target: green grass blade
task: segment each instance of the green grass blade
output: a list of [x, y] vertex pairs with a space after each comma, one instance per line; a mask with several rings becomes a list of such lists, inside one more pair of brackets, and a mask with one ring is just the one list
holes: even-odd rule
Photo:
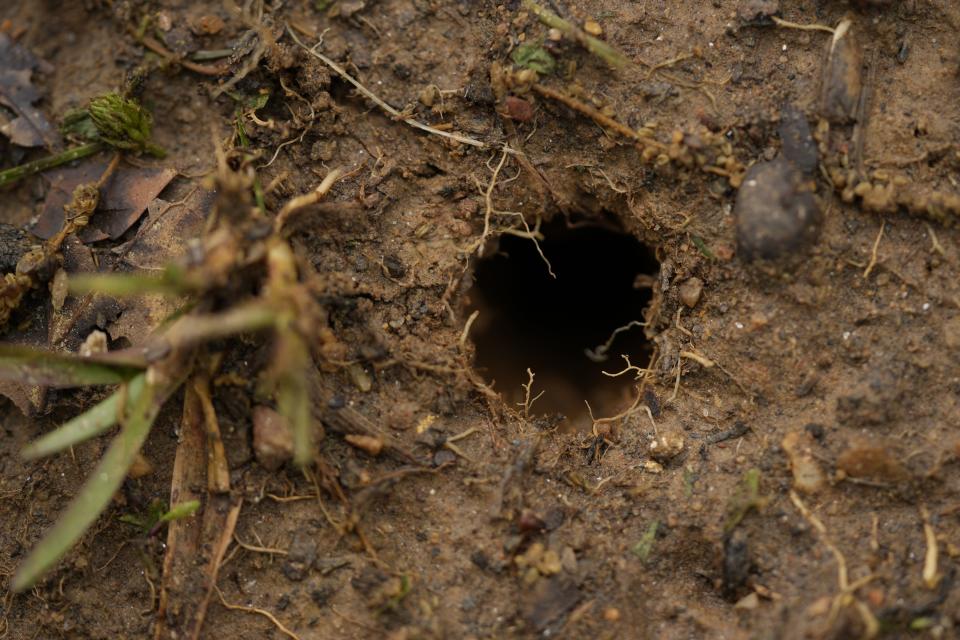
[[107, 451], [70, 505], [18, 569], [12, 584], [13, 591], [20, 592], [30, 587], [74, 545], [108, 505], [112, 497], [124, 480], [129, 469], [146, 438], [162, 404], [163, 397], [157, 397], [157, 389], [147, 385], [128, 409], [123, 430], [116, 436]]
[[201, 504], [199, 500], [191, 500], [176, 505], [159, 517], [159, 522], [168, 522], [185, 518], [191, 516], [200, 508]]
[[290, 328], [278, 331], [273, 367], [277, 373], [275, 392], [278, 412], [285, 418], [293, 436], [294, 463], [302, 466], [310, 463], [313, 457], [313, 445], [309, 390], [308, 391], [306, 369], [310, 363], [309, 349], [299, 334]]
[[71, 387], [122, 383], [137, 373], [138, 369], [125, 365], [101, 362], [72, 354], [58, 353], [24, 346], [0, 344], [0, 379], [14, 380], [27, 384], [60, 387]]
[[171, 296], [183, 296], [197, 288], [189, 283], [181, 269], [172, 267], [167, 269], [160, 275], [137, 273], [124, 274], [108, 273], [83, 273], [70, 276], [68, 282], [69, 290], [75, 294], [98, 293], [115, 297], [127, 297], [153, 293]]
[[101, 434], [117, 423], [122, 403], [135, 404], [143, 390], [145, 375], [141, 373], [130, 380], [126, 389], [120, 389], [101, 402], [82, 414], [70, 420], [55, 430], [38, 439], [23, 450], [22, 455], [29, 460], [54, 454], [78, 443]]

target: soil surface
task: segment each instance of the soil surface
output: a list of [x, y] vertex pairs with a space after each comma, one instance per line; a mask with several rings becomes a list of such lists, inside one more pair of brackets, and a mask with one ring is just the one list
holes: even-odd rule
[[[341, 350], [318, 366], [317, 412], [326, 426], [314, 476], [288, 463], [271, 472], [260, 463], [252, 438], [257, 373], [268, 359], [270, 343], [253, 336], [225, 343], [213, 393], [240, 515], [202, 629], [206, 638], [759, 638], [960, 637], [960, 234], [949, 206], [914, 212], [880, 198], [887, 186], [923, 195], [960, 193], [960, 5], [952, 0], [717, 0], [545, 2], [542, 6], [578, 27], [577, 33], [551, 31], [523, 1], [354, 0], [277, 2], [12, 1], [0, 7], [4, 33], [43, 62], [31, 74], [39, 111], [53, 124], [100, 93], [118, 89], [137, 64], [163, 59], [136, 39], [139, 26], [172, 56], [200, 64], [156, 63], [137, 94], [155, 116], [155, 141], [169, 152], [164, 160], [127, 156], [123, 168], [172, 167], [177, 173], [132, 226], [69, 244], [67, 270], [92, 270], [104, 260], [124, 270], [156, 269], [187, 254], [212, 206], [216, 148], [245, 145], [269, 216], [338, 167], [344, 171], [321, 209], [298, 218], [290, 242], [316, 271], [318, 296]], [[13, 595], [8, 586], [16, 567], [69, 502], [110, 441], [100, 437], [52, 458], [28, 462], [18, 455], [24, 445], [103, 397], [96, 389], [29, 395], [3, 388], [0, 440], [0, 638], [154, 638], [164, 536], [145, 537], [119, 518], [169, 498], [184, 394], [169, 401], [143, 449], [150, 471], [131, 479], [79, 545], [31, 591]], [[158, 307], [134, 299], [84, 314], [60, 347], [75, 350], [92, 329], [102, 329], [116, 348], [140, 342], [163, 316]], [[57, 183], [51, 172], [2, 191], [0, 221], [33, 231]], [[48, 344], [50, 295], [38, 290], [25, 299], [3, 340]], [[363, 417], [411, 457], [353, 446], [331, 426], [344, 409]], [[293, 40], [295, 36], [330, 59], [401, 115], [390, 115]], [[41, 156], [0, 136], [0, 169]], [[629, 63], [618, 66], [589, 50], [587, 33], [612, 45]], [[460, 142], [407, 125], [405, 117], [480, 143]], [[641, 134], [629, 140], [609, 119]], [[853, 170], [873, 182], [849, 183]]]

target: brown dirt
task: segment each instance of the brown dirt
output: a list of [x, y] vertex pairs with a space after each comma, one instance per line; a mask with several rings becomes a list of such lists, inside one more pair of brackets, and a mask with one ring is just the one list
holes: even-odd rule
[[[297, 1], [265, 14], [278, 38], [285, 21], [324, 37], [324, 50], [388, 103], [492, 144], [492, 151], [451, 144], [388, 117], [284, 37], [235, 89], [246, 96], [269, 89], [271, 101], [245, 129], [264, 156], [259, 174], [269, 212], [314, 187], [330, 167], [356, 171], [330, 194], [344, 207], [308, 218], [294, 240], [322, 277], [331, 329], [373, 383], [369, 392], [349, 368], [325, 364], [323, 375], [338, 402], [352, 407], [443, 469], [379, 483], [404, 465], [387, 457], [374, 458], [328, 434], [320, 453], [350, 497], [376, 561], [353, 534], [339, 535], [312, 499], [280, 502], [272, 496], [313, 496], [314, 486], [292, 467], [268, 473], [251, 450], [251, 386], [219, 386], [214, 397], [223, 420], [234, 489], [244, 497], [237, 538], [287, 552], [270, 555], [231, 546], [218, 583], [227, 601], [266, 609], [301, 638], [510, 638], [514, 637], [729, 638], [847, 638], [868, 633], [858, 605], [871, 611], [883, 637], [958, 637], [960, 590], [955, 587], [960, 537], [960, 230], [900, 212], [882, 216], [842, 202], [822, 177], [817, 197], [825, 218], [816, 246], [791, 266], [760, 266], [735, 255], [734, 192], [724, 178], [692, 169], [657, 171], [630, 145], [572, 109], [530, 92], [533, 119], [512, 121], [500, 115], [490, 81], [491, 63], [509, 66], [511, 49], [548, 31], [515, 2], [341, 2], [339, 18]], [[615, 71], [567, 39], [554, 47], [561, 74], [543, 80], [635, 128], [654, 121], [658, 139], [705, 126], [728, 137], [740, 162], [772, 160], [780, 148], [777, 125], [782, 104], [792, 101], [815, 124], [827, 33], [743, 23], [736, 2], [587, 0], [556, 7], [573, 22], [598, 21], [605, 38], [632, 59], [654, 63], [694, 54], [653, 75], [642, 64]], [[858, 3], [782, 0], [781, 15], [790, 22], [835, 25], [847, 15], [873, 71], [863, 156], [866, 167], [894, 170], [923, 190], [957, 191], [960, 125], [960, 4], [947, 0]], [[31, 592], [13, 596], [0, 581], [0, 638], [152, 638], [154, 603], [145, 573], [160, 565], [163, 548], [136, 538], [118, 517], [168, 495], [179, 410], [172, 401], [144, 450], [155, 473], [126, 483], [116, 503], [52, 575]], [[170, 19], [168, 37], [191, 50], [223, 48], [248, 28], [217, 2], [163, 2], [149, 3], [5, 2], [0, 17], [25, 30], [19, 42], [52, 65], [37, 81], [50, 120], [118, 84], [144, 54], [126, 29], [146, 14]], [[62, 392], [48, 398], [44, 413], [28, 419], [5, 403], [0, 434], [0, 575], [7, 576], [62, 509], [105, 446], [103, 438], [49, 460], [27, 464], [16, 454], [25, 443], [90, 403], [91, 393]], [[232, 98], [209, 96], [214, 80], [172, 67], [150, 75], [142, 93], [179, 176], [160, 197], [175, 202], [214, 167], [213, 137], [228, 138], [236, 112]], [[654, 370], [643, 383], [644, 410], [592, 427], [583, 398], [597, 418], [616, 415], [632, 404], [637, 389], [598, 374], [622, 368], [616, 356], [596, 366], [580, 354], [630, 319], [646, 320], [610, 349]], [[502, 214], [479, 259], [487, 189], [503, 142], [523, 151], [526, 162], [507, 156], [492, 204], [545, 224], [543, 248], [559, 276], [554, 283], [529, 240], [496, 232], [520, 219]], [[269, 620], [213, 603], [204, 629], [208, 638], [282, 637]], [[46, 183], [36, 177], [2, 195], [0, 221], [24, 224], [42, 208]], [[822, 487], [798, 497], [827, 533], [791, 499], [791, 461], [826, 474]], [[252, 377], [264, 350], [252, 343], [233, 350], [222, 371]], [[924, 507], [939, 544], [938, 583], [924, 584]], [[829, 604], [840, 593], [837, 556], [842, 555], [855, 590], [832, 616]], [[518, 408], [528, 365], [543, 396], [528, 413]], [[743, 482], [748, 470], [759, 469], [761, 505], [746, 511]], [[219, 15], [226, 26], [216, 35], [193, 35], [188, 26], [202, 15]], [[704, 288], [692, 309], [681, 303], [680, 286], [695, 276]], [[505, 395], [490, 397], [462, 367], [476, 358], [478, 373]], [[431, 110], [417, 99], [430, 85], [442, 91]], [[445, 438], [466, 432], [459, 457], [443, 446]], [[646, 273], [652, 289], [633, 289], [634, 277]], [[460, 339], [472, 311], [480, 311], [465, 342]], [[335, 520], [348, 516], [323, 492]]]

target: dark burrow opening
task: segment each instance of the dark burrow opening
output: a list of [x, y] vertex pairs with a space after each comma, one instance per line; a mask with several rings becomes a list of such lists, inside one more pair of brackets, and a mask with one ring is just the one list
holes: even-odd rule
[[469, 308], [479, 312], [470, 333], [476, 347], [475, 367], [509, 404], [523, 403], [528, 367], [536, 375], [531, 395], [544, 391], [531, 410], [531, 415], [563, 413], [569, 426], [590, 427], [585, 401], [589, 402], [596, 417], [615, 415], [628, 406], [635, 392], [633, 375], [610, 377], [603, 374], [624, 369], [623, 353], [637, 366], [646, 366], [650, 349], [642, 327], [635, 325], [616, 334], [606, 351], [606, 358], [600, 362], [596, 356], [618, 328], [643, 321], [643, 312], [652, 295], [650, 284], [659, 267], [653, 251], [610, 220], [571, 222], [558, 215], [541, 228], [544, 239], [539, 243], [557, 278], [551, 277], [544, 261], [531, 239], [502, 234], [494, 250], [476, 263], [474, 287], [469, 292]]

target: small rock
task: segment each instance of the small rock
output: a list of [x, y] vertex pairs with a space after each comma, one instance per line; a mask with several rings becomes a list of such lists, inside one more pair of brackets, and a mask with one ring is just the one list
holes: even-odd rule
[[153, 467], [149, 460], [141, 454], [138, 453], [135, 458], [128, 472], [128, 477], [131, 479], [137, 479], [148, 475], [153, 472]]
[[787, 454], [794, 479], [794, 488], [805, 493], [813, 493], [822, 489], [826, 484], [826, 477], [819, 464], [812, 455], [813, 438], [807, 430], [789, 432], [784, 438], [781, 445], [783, 449]]
[[453, 464], [456, 460], [456, 455], [448, 449], [444, 448], [435, 452], [432, 461], [435, 468], [446, 464]]
[[760, 19], [765, 19], [772, 15], [776, 15], [780, 13], [779, 0], [741, 0], [737, 7], [737, 15], [739, 19], [745, 22], [751, 22]]
[[805, 181], [801, 172], [788, 161], [778, 159], [768, 162], [760, 162], [751, 167], [746, 174], [738, 194], [734, 211], [736, 226], [737, 243], [741, 254], [746, 260], [759, 259], [773, 260], [801, 251], [813, 243], [819, 234], [821, 215], [812, 191], [813, 186]]
[[725, 595], [732, 600], [743, 587], [749, 577], [751, 562], [747, 535], [740, 529], [736, 529], [724, 539], [722, 570], [722, 584]]
[[643, 463], [643, 469], [649, 473], [658, 474], [663, 472], [663, 466], [659, 463], [652, 460], [648, 460]]
[[382, 439], [378, 437], [355, 434], [349, 434], [344, 436], [344, 440], [350, 445], [363, 451], [369, 455], [375, 457], [381, 453], [384, 443]]
[[504, 101], [505, 114], [510, 118], [520, 122], [528, 122], [534, 118], [534, 112], [532, 104], [526, 100], [513, 96], [507, 96]]
[[422, 90], [419, 96], [419, 101], [425, 106], [432, 107], [436, 101], [440, 98], [439, 90], [436, 86], [431, 84]]
[[362, 364], [358, 363], [351, 363], [346, 369], [349, 376], [357, 389], [364, 393], [369, 392], [372, 388], [373, 382], [371, 377]]
[[685, 444], [684, 438], [681, 434], [672, 432], [665, 432], [654, 438], [649, 447], [649, 456], [660, 463], [665, 463], [677, 456], [684, 450]]
[[520, 514], [517, 520], [517, 528], [521, 533], [538, 532], [543, 530], [546, 526], [544, 520], [539, 517], [536, 513], [529, 509], [523, 509]]
[[537, 564], [536, 567], [540, 574], [546, 576], [558, 574], [563, 568], [559, 554], [555, 551], [549, 548], [543, 555]]
[[265, 406], [255, 406], [252, 411], [253, 423], [253, 445], [256, 458], [263, 467], [271, 471], [279, 469], [283, 464], [292, 458], [293, 445], [292, 434], [283, 417], [273, 409]]
[[548, 510], [543, 518], [544, 522], [544, 528], [548, 531], [552, 531], [557, 529], [565, 523], [566, 516], [562, 507], [555, 507]]
[[384, 256], [383, 261], [383, 265], [389, 276], [395, 279], [401, 279], [406, 275], [407, 269], [399, 257], [389, 254]]
[[781, 141], [783, 156], [792, 163], [806, 175], [812, 175], [818, 167], [818, 149], [805, 114], [788, 102], [781, 110], [781, 118], [778, 130]]
[[305, 578], [317, 557], [317, 542], [307, 534], [301, 532], [296, 534], [288, 552], [282, 571], [289, 580], [299, 582]]
[[752, 592], [740, 599], [734, 606], [735, 609], [748, 611], [756, 609], [759, 605], [759, 597], [756, 592]]
[[599, 23], [592, 19], [587, 19], [584, 24], [584, 31], [589, 34], [593, 36], [601, 36], [603, 33], [603, 29]]
[[603, 617], [606, 622], [611, 622], [611, 623], [619, 621], [621, 615], [620, 610], [615, 607], [606, 607], [603, 612]]
[[83, 357], [87, 357], [108, 353], [108, 338], [107, 334], [99, 330], [92, 330], [80, 347], [79, 354]]
[[683, 304], [689, 308], [695, 307], [701, 296], [703, 288], [703, 283], [698, 277], [691, 277], [682, 283], [679, 287], [679, 297]]

